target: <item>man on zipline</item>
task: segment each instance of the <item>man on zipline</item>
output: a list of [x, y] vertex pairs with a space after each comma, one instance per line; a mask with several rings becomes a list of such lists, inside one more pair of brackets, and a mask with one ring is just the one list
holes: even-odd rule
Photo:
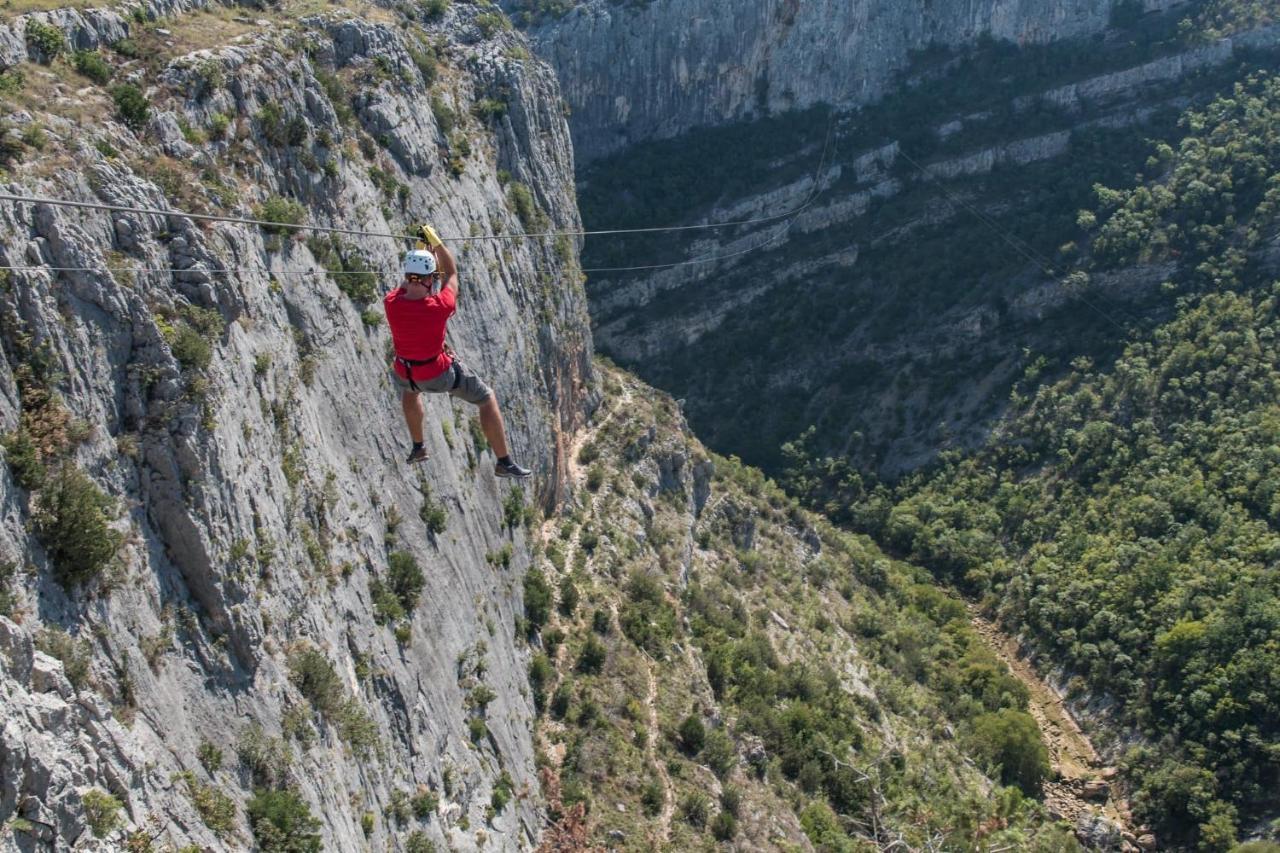
[[448, 393], [478, 407], [482, 431], [498, 458], [495, 468], [496, 477], [527, 478], [532, 472], [514, 462], [509, 455], [502, 415], [492, 390], [448, 351], [445, 342], [447, 321], [456, 310], [458, 279], [455, 259], [430, 226], [423, 225], [420, 232], [431, 248], [411, 250], [403, 259], [404, 282], [384, 298], [384, 307], [393, 341], [395, 354], [391, 368], [394, 380], [400, 390], [403, 412], [413, 443], [407, 462], [413, 464], [429, 458], [424, 446], [425, 413], [420, 392]]

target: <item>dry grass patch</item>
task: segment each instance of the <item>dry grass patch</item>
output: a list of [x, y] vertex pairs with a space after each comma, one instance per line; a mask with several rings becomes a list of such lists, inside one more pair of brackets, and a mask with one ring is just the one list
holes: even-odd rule
[[101, 0], [3, 0], [0, 4], [0, 20], [8, 21], [28, 13], [50, 11], [57, 9], [84, 9], [106, 6]]
[[66, 62], [58, 61], [48, 66], [25, 62], [17, 67], [22, 75], [22, 85], [0, 97], [0, 107], [13, 111], [25, 110], [35, 115], [51, 115], [66, 119], [82, 129], [100, 123], [101, 116], [113, 114], [114, 108], [105, 92], [78, 74]]
[[229, 44], [236, 38], [256, 32], [258, 28], [251, 22], [257, 12], [238, 6], [227, 6], [215, 5], [204, 9], [157, 23], [158, 27], [168, 30], [172, 34], [167, 37], [160, 36], [150, 27], [146, 28], [149, 38], [154, 37], [163, 44], [171, 56], [180, 56], [193, 51], [218, 48]]

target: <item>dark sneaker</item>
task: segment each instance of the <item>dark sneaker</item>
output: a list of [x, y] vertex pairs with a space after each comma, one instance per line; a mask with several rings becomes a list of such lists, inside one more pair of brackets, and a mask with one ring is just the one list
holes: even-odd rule
[[508, 463], [498, 462], [495, 466], [495, 476], [502, 478], [525, 478], [531, 475], [531, 470], [524, 468], [513, 461]]
[[412, 449], [406, 460], [406, 463], [412, 464], [424, 461], [430, 458], [424, 447], [422, 448], [416, 448]]

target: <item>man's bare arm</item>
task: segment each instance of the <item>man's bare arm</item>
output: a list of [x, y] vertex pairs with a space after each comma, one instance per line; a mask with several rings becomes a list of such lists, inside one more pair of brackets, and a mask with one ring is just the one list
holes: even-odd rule
[[448, 248], [441, 244], [430, 249], [437, 259], [438, 271], [444, 282], [442, 289], [452, 288], [456, 294], [458, 290], [458, 279], [456, 262], [452, 253]]

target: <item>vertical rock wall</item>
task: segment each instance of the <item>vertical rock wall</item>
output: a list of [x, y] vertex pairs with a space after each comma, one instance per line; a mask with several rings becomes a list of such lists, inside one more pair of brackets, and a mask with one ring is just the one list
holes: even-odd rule
[[[872, 0], [657, 0], [640, 4], [590, 0], [563, 18], [536, 28], [531, 34], [538, 52], [556, 67], [571, 115], [577, 160], [583, 163], [641, 141], [675, 136], [693, 127], [828, 103], [847, 107], [869, 103], [883, 96], [912, 53], [934, 45], [964, 45], [985, 34], [1022, 43], [1041, 43], [1100, 32], [1107, 26], [1115, 0], [966, 0], [959, 2]], [[1177, 5], [1176, 0], [1146, 0], [1151, 10]]]
[[[44, 541], [33, 533], [43, 494], [20, 487], [9, 465], [0, 465], [0, 563], [16, 567], [9, 618], [0, 618], [0, 820], [21, 823], [0, 845], [25, 849], [31, 836], [63, 849], [87, 841], [85, 794], [96, 787], [123, 802], [122, 822], [103, 842], [114, 850], [131, 831], [163, 842], [242, 850], [253, 843], [244, 805], [256, 780], [240, 754], [255, 728], [286, 743], [292, 758], [280, 781], [299, 790], [318, 819], [326, 850], [399, 849], [414, 831], [452, 849], [518, 849], [537, 837], [541, 823], [522, 642], [516, 636], [523, 572], [531, 559], [525, 521], [557, 500], [564, 470], [562, 437], [592, 404], [591, 346], [573, 246], [522, 240], [452, 242], [461, 267], [461, 308], [451, 324], [452, 346], [497, 390], [515, 451], [537, 474], [512, 492], [472, 440], [472, 407], [437, 396], [427, 401], [429, 462], [412, 470], [402, 463], [408, 439], [387, 370], [388, 337], [379, 306], [343, 294], [359, 277], [324, 273], [335, 266], [375, 270], [378, 293], [396, 280], [402, 241], [350, 236], [333, 252], [303, 235], [162, 216], [84, 212], [43, 205], [0, 204], [0, 263], [90, 269], [10, 271], [0, 292], [5, 338], [0, 370], [0, 433], [13, 434], [42, 385], [78, 425], [59, 451], [114, 500], [112, 518], [124, 541], [117, 560], [93, 581], [64, 590]], [[445, 237], [526, 231], [510, 200], [511, 185], [524, 183], [547, 227], [577, 228], [570, 143], [555, 79], [509, 32], [486, 38], [473, 7], [458, 4], [440, 21], [406, 23], [379, 7], [297, 20], [285, 10], [182, 9], [150, 26], [105, 11], [39, 14], [83, 49], [131, 36], [148, 53], [116, 70], [148, 95], [151, 116], [132, 130], [120, 122], [105, 89], [33, 64], [24, 65], [26, 105], [6, 119], [15, 134], [39, 122], [46, 146], [11, 163], [4, 192], [245, 215], [272, 196], [296, 199], [312, 224], [399, 234], [413, 221], [430, 220]], [[333, 704], [354, 702], [375, 729], [372, 747], [348, 724], [361, 716], [315, 713], [289, 669], [306, 649], [322, 651], [338, 675]], [[426, 575], [420, 603], [399, 625], [377, 617], [370, 592], [396, 550], [412, 555]], [[233, 798], [233, 828], [215, 834], [180, 772]], [[47, 656], [51, 628], [67, 631], [89, 664], [76, 689], [66, 677], [78, 658]], [[22, 60], [29, 17], [0, 28], [6, 64]], [[437, 810], [414, 817], [401, 798], [431, 789], [440, 798]], [[511, 804], [487, 817], [493, 786], [505, 771], [513, 784]], [[197, 758], [203, 741], [223, 749], [223, 767], [213, 772]], [[498, 115], [472, 117], [472, 104], [486, 97], [505, 105]], [[210, 347], [206, 361], [184, 349], [190, 329]], [[47, 364], [34, 384], [22, 365]]]

